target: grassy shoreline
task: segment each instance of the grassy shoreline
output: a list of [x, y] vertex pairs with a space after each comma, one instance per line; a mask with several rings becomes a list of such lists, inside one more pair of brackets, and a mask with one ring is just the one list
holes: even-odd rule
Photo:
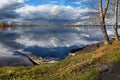
[[100, 65], [104, 65], [111, 66], [116, 63], [120, 61], [120, 42], [114, 42], [108, 45], [103, 45], [98, 49], [97, 50], [82, 54], [78, 51], [75, 56], [70, 56], [63, 60], [59, 62], [52, 64], [41, 63], [40, 65], [31, 67], [6, 67], [0, 68], [0, 79], [3, 80], [98, 80], [101, 78], [99, 77], [101, 73], [99, 69]]

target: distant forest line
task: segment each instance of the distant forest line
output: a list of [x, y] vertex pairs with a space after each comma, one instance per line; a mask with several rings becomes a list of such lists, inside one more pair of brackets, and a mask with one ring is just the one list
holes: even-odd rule
[[[43, 27], [100, 27], [102, 25], [88, 25], [80, 24], [82, 25], [78, 24], [17, 24], [14, 22], [7, 24], [9, 23], [4, 22], [0, 22], [0, 27], [1, 31], [3, 29], [11, 28], [24, 27], [32, 27], [36, 26]], [[112, 25], [105, 25], [108, 26], [114, 26]], [[120, 25], [117, 26], [120, 27]]]

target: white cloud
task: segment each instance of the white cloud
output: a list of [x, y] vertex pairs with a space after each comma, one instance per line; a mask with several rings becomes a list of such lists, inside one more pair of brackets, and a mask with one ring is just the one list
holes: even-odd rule
[[24, 0], [1, 0], [0, 3], [1, 4], [5, 5], [3, 4], [9, 4], [19, 2], [24, 2]]
[[24, 0], [17, 0], [15, 1], [22, 2], [23, 4]]
[[93, 9], [84, 8], [86, 9], [79, 8], [75, 8], [70, 6], [66, 6], [50, 5], [45, 5], [33, 6], [27, 5], [23, 2], [27, 0], [2, 0], [0, 3], [1, 4], [0, 7], [0, 19], [6, 21], [13, 21], [13, 20], [17, 22], [24, 22], [31, 23], [31, 21], [34, 23], [57, 23], [55, 24], [60, 23], [58, 24], [65, 23], [72, 23], [83, 22], [88, 20], [92, 18], [90, 17], [94, 17], [92, 16], [97, 13], [97, 11]]
[[47, 20], [52, 22], [53, 21], [54, 23], [54, 20], [63, 21], [61, 20], [65, 21], [63, 20], [68, 21], [72, 21], [73, 19], [73, 22], [79, 20], [79, 21], [82, 20], [89, 19], [87, 18], [92, 17], [91, 15], [97, 12], [96, 10], [92, 9], [87, 9], [89, 8], [84, 9], [78, 8], [74, 8], [70, 6], [63, 6], [51, 5], [47, 5], [33, 6], [27, 5], [25, 6], [20, 8], [15, 11], [19, 14], [20, 14], [20, 15], [23, 19], [30, 20], [28, 19], [35, 20]]
[[79, 0], [75, 1], [71, 3], [74, 4], [80, 5], [85, 2], [88, 2], [88, 0]]

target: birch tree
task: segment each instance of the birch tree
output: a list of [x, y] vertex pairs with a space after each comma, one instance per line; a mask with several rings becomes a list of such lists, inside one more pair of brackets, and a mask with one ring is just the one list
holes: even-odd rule
[[115, 10], [114, 8], [115, 11], [114, 16], [115, 14], [114, 19], [114, 26], [113, 27], [115, 32], [116, 40], [118, 41], [119, 40], [118, 27], [118, 8], [119, 0], [115, 0], [115, 7], [114, 5]]
[[109, 2], [109, 0], [106, 0], [106, 3], [104, 9], [103, 6], [103, 0], [99, 0], [99, 13], [100, 23], [102, 31], [104, 42], [104, 44], [108, 44], [109, 42], [109, 38], [107, 32], [105, 20], [106, 14], [108, 10]]

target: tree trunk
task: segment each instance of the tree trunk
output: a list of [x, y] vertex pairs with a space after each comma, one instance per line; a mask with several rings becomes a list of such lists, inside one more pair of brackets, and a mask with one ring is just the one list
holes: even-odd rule
[[119, 0], [115, 0], [115, 16], [114, 29], [117, 42], [119, 40], [118, 27], [118, 6]]
[[102, 0], [99, 0], [99, 14], [101, 27], [103, 35], [104, 43], [104, 44], [108, 44], [109, 42], [109, 37], [108, 37], [105, 23], [105, 18], [108, 7], [109, 3], [109, 0], [107, 0], [105, 9], [104, 10], [103, 12]]

